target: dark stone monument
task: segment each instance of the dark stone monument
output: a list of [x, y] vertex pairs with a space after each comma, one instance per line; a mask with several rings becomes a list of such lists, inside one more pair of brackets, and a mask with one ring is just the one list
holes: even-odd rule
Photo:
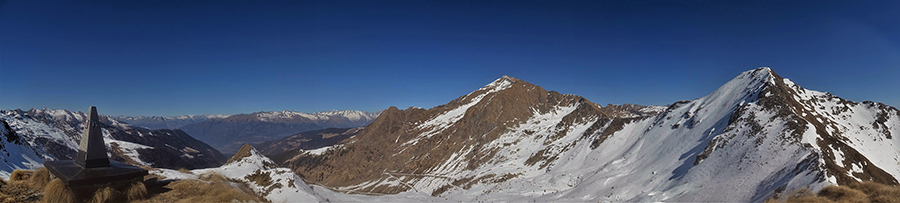
[[70, 187], [86, 187], [91, 185], [125, 183], [130, 183], [136, 181], [141, 181], [144, 176], [148, 174], [148, 171], [134, 166], [110, 160], [107, 155], [107, 149], [103, 141], [101, 126], [97, 112], [96, 107], [91, 105], [89, 119], [87, 119], [80, 143], [76, 160], [45, 161], [44, 166], [56, 177], [60, 179]]

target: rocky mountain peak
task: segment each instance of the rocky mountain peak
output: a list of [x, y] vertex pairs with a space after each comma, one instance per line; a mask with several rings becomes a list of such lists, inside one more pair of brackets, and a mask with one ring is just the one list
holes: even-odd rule
[[508, 86], [520, 81], [519, 79], [504, 75], [485, 86], [480, 89], [504, 88]]
[[255, 149], [248, 143], [243, 145], [242, 145], [240, 149], [229, 159], [227, 161], [225, 164], [229, 164], [233, 162], [238, 161], [244, 158], [252, 156]]
[[278, 167], [272, 160], [267, 157], [263, 155], [248, 143], [242, 146], [235, 155], [230, 158], [223, 166], [234, 165], [238, 165], [251, 164], [256, 166], [262, 169], [272, 169]]
[[[529, 155], [528, 165], [543, 168], [550, 165], [559, 149], [566, 147], [551, 143], [568, 136], [586, 139], [620, 116], [627, 116], [631, 119], [655, 115], [656, 111], [635, 105], [602, 107], [580, 96], [545, 90], [541, 87], [509, 76], [504, 76], [472, 92], [447, 103], [429, 109], [411, 108], [404, 110], [393, 107], [386, 109], [377, 119], [340, 147], [322, 154], [333, 158], [323, 159], [301, 156], [287, 159], [287, 164], [296, 167], [298, 173], [312, 182], [335, 186], [344, 186], [360, 184], [367, 181], [378, 181], [384, 177], [384, 170], [400, 173], [420, 173], [428, 171], [432, 173], [449, 174], [467, 170], [473, 170], [503, 158], [496, 156], [507, 149], [501, 143], [516, 140], [540, 140], [538, 146], [548, 145], [556, 151]], [[375, 192], [396, 193], [410, 188], [399, 185], [391, 186], [376, 186]], [[444, 182], [437, 182], [425, 191], [441, 193], [438, 187], [445, 187]], [[449, 168], [445, 165], [447, 161], [465, 162]], [[618, 120], [615, 125], [621, 125], [630, 121]], [[372, 160], [372, 154], [380, 158]], [[335, 174], [354, 174], [346, 176]]]

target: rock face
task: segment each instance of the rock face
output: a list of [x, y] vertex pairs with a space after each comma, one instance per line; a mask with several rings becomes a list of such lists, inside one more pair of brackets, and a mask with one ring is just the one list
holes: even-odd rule
[[[0, 110], [0, 119], [4, 124], [4, 134], [8, 137], [15, 137], [14, 141], [4, 143], [4, 149], [15, 150], [16, 152], [0, 156], [3, 160], [5, 165], [0, 168], [7, 173], [14, 169], [31, 169], [37, 167], [45, 160], [70, 160], [75, 158], [87, 114], [62, 110], [38, 109], [32, 109], [27, 111], [19, 110]], [[150, 130], [125, 124], [101, 115], [99, 125], [103, 138], [103, 142], [108, 150], [111, 159], [133, 165], [139, 165], [162, 168], [203, 168], [221, 165], [226, 158], [215, 149], [179, 130]], [[21, 153], [23, 158], [16, 154]]]
[[598, 105], [578, 96], [558, 93], [506, 76], [446, 104], [429, 109], [411, 108], [403, 110], [393, 107], [386, 110], [373, 122], [340, 146], [319, 154], [299, 153], [280, 164], [290, 167], [308, 182], [328, 186], [340, 191], [376, 193], [422, 192], [438, 196], [471, 196], [478, 200], [504, 200], [527, 199], [562, 201], [761, 201], [775, 194], [805, 187], [816, 190], [828, 184], [843, 184], [865, 180], [896, 185], [900, 171], [900, 112], [896, 108], [873, 102], [854, 103], [825, 93], [805, 89], [777, 75], [768, 67], [742, 73], [709, 95], [690, 101], [679, 101], [666, 107], [629, 105]]
[[222, 118], [214, 118], [198, 123], [189, 124], [180, 128], [189, 134], [211, 145], [226, 154], [235, 153], [244, 143], [259, 143], [277, 139], [296, 134], [300, 132], [330, 128], [348, 128], [365, 126], [377, 117], [378, 113], [347, 110], [345, 111], [331, 111], [315, 113], [303, 113], [292, 111], [270, 112], [260, 112], [249, 114], [240, 114]]

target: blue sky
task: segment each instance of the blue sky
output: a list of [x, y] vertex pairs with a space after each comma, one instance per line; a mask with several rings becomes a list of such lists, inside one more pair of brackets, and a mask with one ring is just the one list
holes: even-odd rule
[[52, 108], [84, 111], [95, 104], [103, 114], [124, 115], [231, 114], [278, 110], [310, 112], [338, 109], [377, 111], [391, 106], [432, 108], [468, 93], [506, 74], [559, 92], [580, 95], [596, 103], [660, 105], [705, 96], [741, 72], [765, 66], [809, 89], [824, 91], [855, 101], [873, 100], [900, 107], [900, 1], [426, 1], [94, 1], [11, 1], [0, 1], [0, 109]]

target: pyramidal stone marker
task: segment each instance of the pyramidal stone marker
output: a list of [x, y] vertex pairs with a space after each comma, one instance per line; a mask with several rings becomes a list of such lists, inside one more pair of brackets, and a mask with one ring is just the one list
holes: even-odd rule
[[109, 167], [110, 163], [107, 154], [107, 150], [103, 141], [102, 132], [100, 126], [99, 119], [97, 114], [96, 107], [92, 106], [90, 109], [90, 113], [89, 118], [85, 126], [80, 143], [76, 160], [77, 164], [86, 168]]
[[45, 161], [44, 165], [55, 177], [59, 178], [70, 187], [78, 187], [110, 183], [129, 183], [142, 180], [143, 176], [147, 175], [149, 171], [134, 166], [110, 160], [107, 154], [107, 149], [103, 140], [102, 130], [97, 111], [95, 106], [91, 106], [89, 118], [87, 119], [78, 150], [78, 153], [75, 160]]

